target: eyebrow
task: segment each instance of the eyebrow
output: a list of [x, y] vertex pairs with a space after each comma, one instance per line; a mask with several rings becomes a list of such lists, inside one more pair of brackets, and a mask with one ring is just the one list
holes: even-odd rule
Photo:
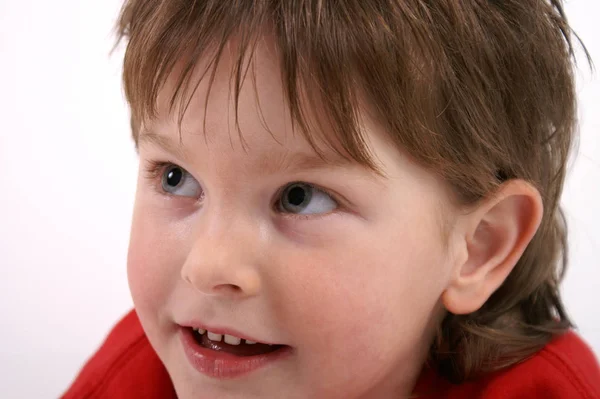
[[[288, 171], [295, 169], [306, 170], [339, 168], [353, 164], [352, 160], [344, 158], [340, 156], [327, 158], [321, 157], [315, 153], [297, 152], [299, 153], [289, 153], [273, 154], [273, 156], [264, 157], [260, 162], [258, 166], [259, 173], [264, 174], [272, 174], [277, 172]], [[143, 130], [138, 137], [138, 147], [143, 144], [152, 145], [158, 147], [180, 159], [190, 162], [191, 158], [191, 154], [186, 150], [181, 143], [176, 143], [170, 138], [152, 131], [147, 130]]]
[[176, 143], [169, 138], [151, 131], [143, 130], [138, 137], [138, 146], [145, 144], [152, 145], [160, 148], [165, 151], [170, 153], [178, 158], [185, 160], [189, 160], [189, 156], [187, 152], [180, 143]]
[[353, 164], [353, 162], [347, 159], [340, 157], [333, 157], [327, 158], [321, 157], [316, 154], [310, 154], [303, 152], [287, 154], [265, 158], [263, 162], [261, 162], [260, 168], [263, 172], [270, 173], [281, 171], [288, 171], [294, 169], [306, 170], [339, 168]]

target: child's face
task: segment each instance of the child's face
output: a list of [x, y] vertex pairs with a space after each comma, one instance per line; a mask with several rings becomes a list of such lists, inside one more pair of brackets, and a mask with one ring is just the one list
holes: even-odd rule
[[[440, 205], [447, 197], [445, 185], [387, 144], [383, 130], [367, 117], [364, 125], [373, 152], [387, 177], [382, 177], [355, 163], [322, 164], [299, 132], [293, 136], [274, 55], [261, 47], [256, 54], [256, 87], [262, 112], [258, 112], [252, 79], [247, 79], [239, 101], [239, 120], [243, 135], [243, 145], [236, 130], [229, 81], [229, 57], [223, 57], [211, 91], [208, 112], [204, 113], [207, 83], [203, 81], [194, 96], [184, 119], [181, 143], [175, 116], [167, 116], [168, 87], [160, 98], [158, 119], [144, 129], [139, 141], [140, 171], [128, 262], [130, 286], [137, 311], [149, 339], [166, 366], [180, 398], [320, 398], [389, 397], [409, 393], [422, 366], [441, 310], [440, 297], [449, 282], [455, 260], [442, 232], [443, 211]], [[204, 359], [199, 345], [186, 346], [189, 324], [214, 330], [231, 330], [260, 342], [287, 345], [253, 363], [242, 357], [215, 360], [216, 352]], [[176, 166], [147, 171], [149, 164], [162, 161]], [[185, 347], [201, 359], [195, 366], [189, 361]]]

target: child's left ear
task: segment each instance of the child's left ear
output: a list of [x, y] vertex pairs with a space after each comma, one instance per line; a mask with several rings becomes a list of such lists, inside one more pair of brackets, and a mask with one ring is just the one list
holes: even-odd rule
[[461, 240], [466, 248], [466, 262], [456, 265], [452, 279], [442, 296], [442, 302], [448, 311], [455, 314], [467, 314], [478, 310], [501, 285], [512, 270], [536, 232], [542, 220], [543, 206], [540, 194], [533, 186], [522, 180], [509, 180], [501, 186], [495, 194], [479, 203], [474, 210], [462, 216]]

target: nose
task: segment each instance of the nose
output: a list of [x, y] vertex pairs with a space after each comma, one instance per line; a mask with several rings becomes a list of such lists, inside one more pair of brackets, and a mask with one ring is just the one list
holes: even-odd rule
[[216, 296], [221, 296], [240, 299], [257, 295], [261, 289], [261, 281], [257, 248], [261, 245], [259, 235], [251, 223], [239, 221], [228, 223], [212, 218], [212, 222], [199, 226], [194, 238], [192, 247], [181, 269], [181, 278], [197, 290], [207, 295]]

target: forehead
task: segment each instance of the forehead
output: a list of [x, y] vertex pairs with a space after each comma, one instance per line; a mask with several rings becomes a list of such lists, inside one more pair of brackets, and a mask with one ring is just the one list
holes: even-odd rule
[[[227, 45], [217, 63], [211, 64], [212, 57], [200, 58], [188, 80], [187, 94], [181, 94], [176, 102], [174, 95], [179, 88], [179, 78], [184, 64], [178, 63], [157, 96], [156, 116], [146, 120], [140, 125], [138, 141], [140, 145], [146, 143], [160, 144], [183, 155], [186, 149], [202, 144], [210, 147], [211, 154], [223, 154], [233, 151], [245, 157], [256, 157], [259, 163], [276, 163], [280, 160], [291, 158], [308, 167], [317, 167], [329, 164], [336, 166], [357, 162], [343, 150], [343, 145], [339, 139], [332, 137], [328, 118], [312, 106], [302, 107], [308, 132], [303, 131], [291, 115], [284, 87], [276, 49], [267, 38], [262, 38], [249, 58], [241, 64], [246, 68], [241, 78], [239, 91], [235, 91], [238, 56], [235, 43]], [[307, 94], [303, 91], [299, 96], [299, 101], [305, 102]]]

